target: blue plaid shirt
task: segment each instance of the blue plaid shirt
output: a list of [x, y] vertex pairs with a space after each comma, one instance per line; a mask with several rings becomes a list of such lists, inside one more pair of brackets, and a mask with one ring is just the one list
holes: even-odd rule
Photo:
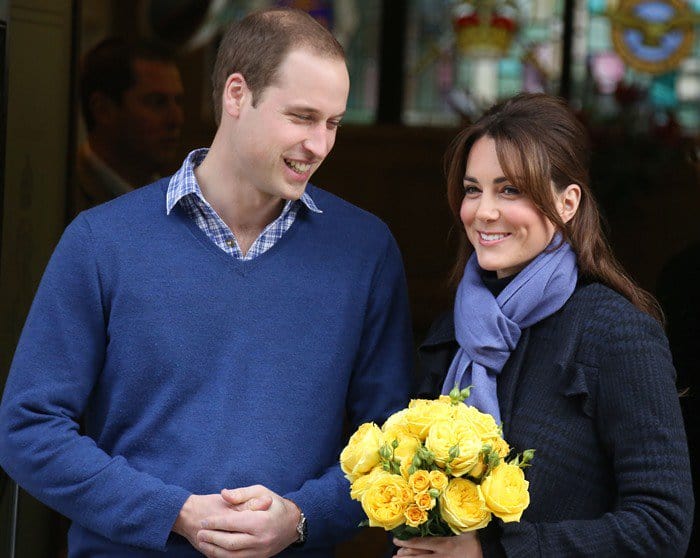
[[304, 205], [313, 212], [322, 213], [306, 192], [297, 200], [287, 200], [279, 217], [267, 226], [251, 246], [247, 253], [243, 255], [232, 232], [203, 196], [193, 171], [203, 161], [208, 151], [207, 147], [190, 152], [180, 168], [171, 178], [168, 187], [166, 199], [166, 211], [168, 215], [178, 202], [188, 216], [193, 219], [199, 228], [220, 248], [229, 255], [244, 261], [251, 260], [269, 250], [284, 234], [292, 225], [300, 209]]

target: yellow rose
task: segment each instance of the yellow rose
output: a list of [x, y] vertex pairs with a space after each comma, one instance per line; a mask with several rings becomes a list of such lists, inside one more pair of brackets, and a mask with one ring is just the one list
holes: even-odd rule
[[406, 422], [406, 416], [409, 409], [404, 409], [391, 415], [385, 422], [382, 427], [382, 431], [386, 433], [390, 431], [401, 431], [405, 433], [409, 433], [408, 426]]
[[428, 518], [427, 512], [416, 505], [409, 505], [404, 513], [405, 521], [406, 525], [413, 527], [417, 527], [422, 524], [426, 522]]
[[493, 448], [499, 456], [503, 459], [508, 456], [511, 450], [508, 444], [501, 436], [493, 438], [484, 441], [487, 443], [491, 444]]
[[487, 525], [491, 519], [491, 515], [485, 503], [479, 487], [468, 479], [456, 478], [450, 481], [447, 488], [440, 497], [440, 512], [443, 519], [456, 535], [481, 528]]
[[455, 419], [460, 420], [464, 420], [471, 424], [473, 428], [483, 441], [485, 441], [501, 436], [501, 430], [492, 415], [480, 411], [472, 406], [461, 404], [455, 408]]
[[405, 522], [405, 513], [409, 505], [413, 504], [413, 494], [405, 479], [399, 475], [386, 473], [377, 475], [371, 484], [363, 493], [361, 499], [361, 505], [369, 520], [369, 525], [373, 527], [381, 527], [388, 531], [394, 529]]
[[505, 522], [519, 521], [523, 511], [528, 507], [530, 500], [528, 489], [529, 483], [525, 478], [522, 469], [518, 466], [506, 463], [501, 463], [482, 481], [481, 488], [487, 506], [494, 514]]
[[400, 429], [391, 429], [384, 432], [384, 438], [386, 442], [391, 445], [394, 440], [398, 440], [398, 445], [394, 452], [394, 457], [399, 460], [401, 473], [407, 480], [409, 476], [408, 470], [411, 465], [416, 452], [421, 445], [421, 441], [416, 437]]
[[409, 476], [408, 481], [409, 484], [415, 493], [419, 493], [428, 490], [430, 487], [430, 481], [429, 472], [424, 470], [418, 470]]
[[415, 494], [414, 499], [415, 504], [422, 510], [428, 510], [432, 509], [435, 505], [436, 499], [431, 496], [428, 491], [425, 491], [420, 493]]
[[431, 400], [416, 399], [411, 401], [403, 419], [410, 432], [416, 436], [422, 441], [424, 441], [431, 426], [435, 422], [442, 419], [448, 419], [452, 412], [452, 406], [449, 402], [449, 397], [447, 401], [443, 399]]
[[436, 489], [441, 492], [444, 491], [448, 484], [448, 478], [442, 471], [434, 470], [429, 473], [429, 479], [431, 488]]
[[469, 475], [475, 479], [479, 479], [483, 475], [486, 470], [486, 465], [484, 462], [483, 456], [480, 456], [477, 462], [474, 467], [470, 470]]
[[381, 430], [373, 423], [363, 423], [351, 437], [347, 445], [343, 450], [340, 456], [340, 465], [346, 477], [351, 483], [358, 479], [361, 475], [366, 473], [373, 469], [380, 461], [379, 449], [384, 442]]
[[[451, 474], [456, 477], [462, 476], [469, 473], [478, 463], [480, 453], [482, 449], [482, 441], [469, 423], [447, 420], [441, 420], [431, 426], [424, 445], [435, 455], [435, 461], [439, 466], [444, 468], [448, 463], [451, 469]], [[455, 445], [459, 448], [458, 455], [450, 460], [450, 452]]]
[[350, 497], [354, 500], [360, 501], [363, 493], [369, 488], [379, 474], [388, 474], [381, 466], [377, 466], [367, 474], [359, 476], [351, 485]]

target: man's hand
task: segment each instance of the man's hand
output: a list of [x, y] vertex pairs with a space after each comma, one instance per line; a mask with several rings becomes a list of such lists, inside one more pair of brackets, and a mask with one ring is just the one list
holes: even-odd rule
[[[230, 490], [223, 490], [221, 496], [230, 507], [240, 510], [234, 513], [213, 514], [203, 522], [203, 529], [197, 533], [197, 543], [195, 547], [209, 558], [269, 557], [278, 553], [298, 539], [296, 528], [300, 518], [300, 510], [293, 502], [285, 499], [263, 486], [258, 485]], [[263, 502], [271, 504], [265, 508], [259, 504]]]
[[222, 517], [245, 510], [261, 510], [269, 508], [272, 503], [271, 498], [264, 497], [251, 499], [237, 504], [228, 503], [220, 494], [211, 494], [209, 495], [191, 495], [185, 502], [173, 526], [172, 531], [185, 537], [197, 549], [197, 533], [202, 527], [202, 522], [205, 518], [213, 516]]

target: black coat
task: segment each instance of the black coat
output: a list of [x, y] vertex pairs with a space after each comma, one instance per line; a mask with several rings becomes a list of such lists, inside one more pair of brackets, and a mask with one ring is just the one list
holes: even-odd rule
[[[675, 384], [675, 375], [665, 335], [658, 323], [615, 292], [597, 283], [580, 286], [560, 311], [524, 331], [519, 343], [498, 378], [498, 393], [504, 437], [517, 452], [533, 447], [536, 451], [532, 467], [526, 470], [531, 499], [520, 523], [494, 524], [481, 535], [484, 556], [499, 556], [683, 557], [687, 546], [694, 505], [687, 446]], [[437, 320], [419, 350], [419, 396], [436, 397], [457, 347], [451, 313]]]

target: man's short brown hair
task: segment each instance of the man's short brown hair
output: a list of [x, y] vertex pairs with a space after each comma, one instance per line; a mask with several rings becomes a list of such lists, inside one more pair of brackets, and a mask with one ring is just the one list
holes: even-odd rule
[[214, 110], [217, 126], [221, 119], [223, 89], [227, 79], [232, 73], [239, 73], [245, 78], [248, 88], [252, 91], [254, 107], [265, 88], [275, 81], [278, 69], [286, 55], [293, 49], [304, 48], [322, 56], [346, 60], [343, 48], [329, 31], [307, 13], [300, 10], [288, 8], [273, 8], [252, 13], [241, 20], [230, 25], [220, 44], [212, 77]]

